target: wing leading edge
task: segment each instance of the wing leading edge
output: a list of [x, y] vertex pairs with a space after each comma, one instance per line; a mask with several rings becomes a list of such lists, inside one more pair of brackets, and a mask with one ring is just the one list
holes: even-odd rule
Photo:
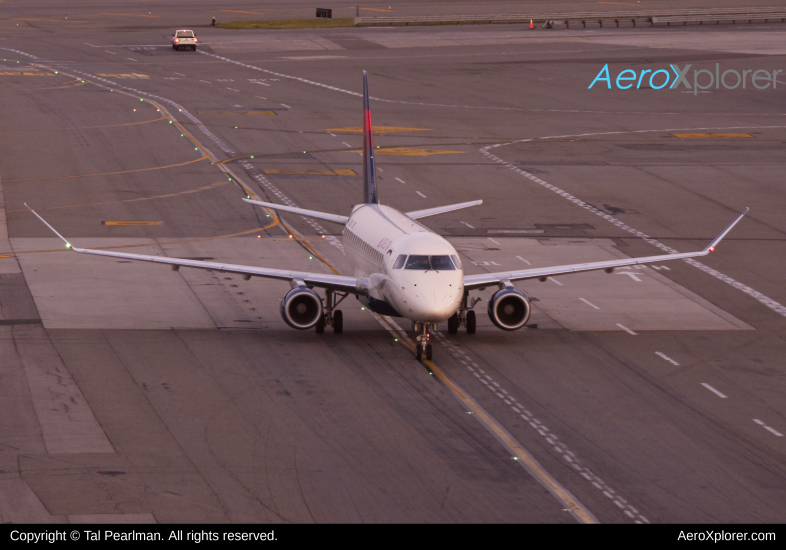
[[713, 251], [717, 245], [745, 215], [750, 209], [746, 208], [730, 225], [707, 246], [701, 251], [653, 256], [620, 260], [615, 260], [539, 268], [464, 276], [464, 289], [469, 290], [476, 289], [512, 281], [547, 277], [566, 274], [602, 270], [612, 270], [616, 268], [634, 265], [704, 256]]
[[368, 293], [368, 281], [361, 278], [336, 275], [294, 271], [243, 265], [172, 258], [167, 257], [124, 253], [105, 250], [84, 249], [75, 247], [30, 207], [25, 204], [28, 209], [65, 243], [67, 248], [79, 253], [164, 264], [170, 265], [175, 271], [181, 267], [189, 267], [241, 274], [249, 278], [255, 276], [289, 281], [317, 287], [364, 295]]

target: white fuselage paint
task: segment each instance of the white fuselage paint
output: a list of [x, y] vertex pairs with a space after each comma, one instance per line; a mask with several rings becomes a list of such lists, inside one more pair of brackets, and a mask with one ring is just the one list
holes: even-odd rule
[[458, 309], [463, 293], [463, 269], [448, 270], [392, 269], [398, 255], [443, 255], [459, 257], [456, 251], [448, 241], [404, 214], [390, 207], [374, 204], [362, 204], [355, 206], [343, 232], [343, 243], [346, 255], [354, 268], [354, 276], [365, 278], [369, 281], [369, 295], [359, 297], [360, 301], [377, 313], [392, 314], [383, 310], [388, 306], [402, 316], [417, 322], [438, 322], [446, 320]]

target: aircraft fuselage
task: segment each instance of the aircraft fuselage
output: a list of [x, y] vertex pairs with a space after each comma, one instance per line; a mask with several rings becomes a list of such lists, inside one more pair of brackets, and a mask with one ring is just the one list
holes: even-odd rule
[[354, 208], [343, 232], [344, 251], [355, 270], [354, 275], [369, 280], [369, 296], [360, 296], [359, 300], [372, 310], [380, 314], [405, 317], [417, 322], [438, 322], [446, 320], [458, 309], [463, 293], [463, 271], [455, 248], [445, 239], [404, 214], [390, 207], [376, 204], [361, 204]]

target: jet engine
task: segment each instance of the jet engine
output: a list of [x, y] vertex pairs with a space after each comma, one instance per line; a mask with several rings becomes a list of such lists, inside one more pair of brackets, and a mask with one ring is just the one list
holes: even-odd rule
[[492, 322], [501, 329], [510, 331], [518, 329], [525, 325], [529, 318], [531, 313], [531, 306], [525, 295], [519, 291], [512, 288], [506, 288], [495, 293], [490, 300], [488, 306], [488, 314]]
[[287, 293], [281, 302], [281, 313], [282, 317], [287, 324], [295, 329], [304, 330], [315, 326], [323, 314], [323, 310], [322, 301], [318, 294], [312, 290], [305, 287], [299, 287], [291, 290]]

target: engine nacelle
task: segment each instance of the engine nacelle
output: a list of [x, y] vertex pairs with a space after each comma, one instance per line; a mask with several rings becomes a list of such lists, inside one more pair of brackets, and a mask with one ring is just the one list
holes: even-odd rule
[[512, 288], [506, 288], [495, 293], [490, 300], [488, 306], [488, 314], [492, 322], [501, 329], [510, 331], [518, 329], [525, 325], [529, 318], [531, 313], [531, 306], [525, 295], [521, 292]]
[[322, 301], [318, 294], [312, 290], [305, 287], [299, 287], [291, 290], [287, 293], [281, 302], [280, 310], [282, 318], [290, 326], [296, 329], [305, 330], [315, 326], [323, 314], [323, 308]]

